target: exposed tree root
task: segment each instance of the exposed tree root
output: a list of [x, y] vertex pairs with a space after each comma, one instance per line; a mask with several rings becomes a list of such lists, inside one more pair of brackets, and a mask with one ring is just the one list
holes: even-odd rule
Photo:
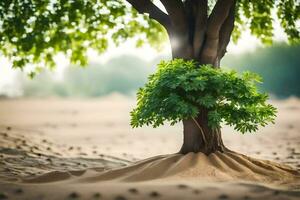
[[269, 161], [255, 159], [232, 151], [228, 151], [224, 153], [218, 152], [212, 153], [208, 156], [202, 153], [174, 154], [162, 156], [159, 156], [144, 160], [130, 166], [118, 169], [106, 171], [100, 174], [83, 178], [86, 182], [109, 181], [113, 180], [134, 182], [135, 181], [144, 181], [156, 179], [168, 180], [173, 179], [195, 180], [222, 181], [249, 181], [277, 185], [284, 185], [299, 188], [300, 184], [300, 172], [285, 165], [283, 165]]

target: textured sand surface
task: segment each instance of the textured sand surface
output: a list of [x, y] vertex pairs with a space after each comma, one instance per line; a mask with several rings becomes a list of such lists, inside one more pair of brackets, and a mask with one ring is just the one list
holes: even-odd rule
[[[154, 199], [209, 199], [300, 199], [298, 177], [300, 164], [300, 101], [293, 99], [273, 102], [279, 110], [276, 124], [261, 129], [258, 133], [242, 135], [236, 133], [229, 127], [223, 128], [223, 135], [226, 146], [233, 150], [256, 158], [269, 160], [289, 165], [298, 171], [292, 170], [285, 166], [251, 168], [252, 163], [248, 163], [238, 156], [224, 155], [217, 153], [208, 157], [200, 154], [189, 154], [185, 156], [171, 154], [178, 150], [181, 144], [182, 137], [180, 124], [173, 127], [165, 126], [157, 129], [147, 128], [142, 128], [134, 130], [129, 127], [129, 111], [134, 105], [134, 99], [129, 99], [115, 94], [105, 98], [89, 100], [29, 99], [0, 100], [0, 199]], [[134, 167], [129, 170], [125, 166], [149, 157], [170, 154], [170, 155], [156, 157], [156, 161], [147, 164], [142, 161], [137, 162], [140, 167]], [[105, 171], [120, 168], [126, 169], [117, 174]], [[251, 180], [256, 182], [244, 182], [243, 178], [248, 174], [247, 181]], [[280, 170], [283, 177], [276, 177]], [[263, 186], [259, 183], [269, 183]], [[275, 186], [280, 182], [281, 186]]]

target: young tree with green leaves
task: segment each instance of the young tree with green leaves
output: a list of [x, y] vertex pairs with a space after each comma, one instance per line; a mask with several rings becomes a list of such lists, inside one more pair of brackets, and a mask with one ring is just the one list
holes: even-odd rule
[[[45, 67], [55, 67], [54, 56], [60, 53], [64, 53], [72, 63], [83, 65], [87, 62], [86, 53], [87, 49], [92, 48], [100, 53], [105, 51], [111, 43], [118, 44], [130, 38], [136, 40], [138, 46], [148, 43], [159, 49], [167, 37], [171, 45], [173, 61], [161, 63], [157, 73], [151, 76], [145, 88], [140, 90], [138, 94], [138, 106], [132, 113], [132, 126], [138, 126], [151, 124], [155, 126], [161, 125], [166, 120], [172, 123], [183, 121], [184, 129], [184, 142], [180, 152], [184, 153], [193, 152], [203, 152], [207, 154], [217, 151], [226, 151], [221, 138], [220, 123], [224, 122], [235, 127], [239, 132], [256, 131], [258, 126], [274, 120], [275, 110], [272, 106], [265, 103], [267, 96], [256, 91], [255, 82], [259, 81], [258, 77], [248, 73], [239, 76], [233, 72], [227, 72], [219, 69], [221, 59], [225, 55], [227, 46], [231, 39], [237, 41], [244, 30], [248, 30], [265, 44], [272, 43], [274, 27], [273, 23], [277, 17], [291, 44], [300, 42], [299, 29], [300, 6], [297, 0], [266, 0], [262, 1], [238, 0], [164, 0], [157, 1], [143, 0], [3, 0], [0, 3], [0, 52], [11, 60], [14, 68], [23, 68], [30, 64], [35, 65], [37, 69]], [[159, 8], [157, 3], [161, 3], [165, 10]]]
[[191, 152], [202, 152], [208, 154], [212, 152], [219, 151], [223, 152], [227, 150], [222, 141], [220, 129], [221, 122], [224, 122], [242, 133], [256, 131], [259, 125], [264, 126], [269, 122], [273, 122], [275, 116], [276, 110], [272, 105], [265, 103], [269, 95], [257, 93], [256, 83], [261, 81], [260, 77], [255, 74], [247, 72], [240, 76], [234, 71], [225, 71], [213, 68], [212, 65], [200, 65], [194, 61], [186, 61], [182, 59], [175, 59], [168, 62], [161, 62], [158, 67], [158, 71], [149, 77], [149, 80], [145, 87], [139, 90], [138, 95], [138, 106], [131, 112], [132, 118], [131, 123], [133, 127], [152, 124], [154, 128], [163, 124], [166, 120], [174, 124], [183, 120], [184, 134], [184, 142], [180, 152], [185, 154]]

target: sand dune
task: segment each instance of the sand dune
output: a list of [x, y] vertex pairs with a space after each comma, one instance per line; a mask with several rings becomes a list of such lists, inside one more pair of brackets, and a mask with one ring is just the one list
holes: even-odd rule
[[[32, 200], [37, 199], [77, 199], [111, 199], [115, 200], [138, 199], [164, 199], [168, 200], [197, 199], [263, 199], [267, 200], [282, 199], [289, 199], [294, 200], [299, 199], [300, 195], [299, 187], [300, 173], [285, 165], [276, 164], [272, 162], [253, 159], [237, 153], [222, 153], [218, 152], [207, 156], [201, 153], [190, 153], [186, 155], [176, 154], [162, 156], [158, 156], [141, 161], [129, 166], [103, 172], [99, 172], [92, 169], [74, 172], [62, 172], [56, 171], [39, 176], [32, 179], [25, 179], [21, 182], [17, 183], [10, 183], [0, 182], [0, 187], [7, 191], [11, 191], [9, 195], [15, 199], [21, 199], [25, 197]], [[16, 191], [26, 192], [23, 196]]]
[[[208, 155], [208, 156], [202, 153], [189, 153], [185, 155], [180, 154], [176, 154], [159, 156], [147, 159], [125, 167], [105, 171], [101, 173], [83, 173], [83, 171], [79, 172], [79, 175], [85, 174], [74, 179], [70, 182], [79, 183], [93, 183], [105, 181], [130, 182], [152, 181], [156, 179], [160, 179], [160, 181], [178, 181], [182, 180], [191, 181], [205, 181], [209, 182], [240, 181], [256, 182], [262, 184], [267, 184], [275, 186], [283, 186], [289, 188], [296, 188], [300, 189], [300, 171], [292, 168], [286, 165], [276, 163], [269, 161], [260, 160], [248, 157], [244, 155], [233, 152], [227, 152], [225, 153], [218, 152]], [[59, 172], [55, 171], [32, 179], [24, 179], [23, 183], [32, 183], [49, 182], [72, 179], [70, 175], [78, 175], [71, 172]]]

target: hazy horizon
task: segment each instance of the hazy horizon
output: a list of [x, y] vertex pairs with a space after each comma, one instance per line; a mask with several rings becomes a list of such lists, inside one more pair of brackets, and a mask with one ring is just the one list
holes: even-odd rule
[[[23, 73], [18, 70], [11, 71], [10, 77], [2, 75], [4, 78], [5, 84], [0, 85], [0, 94], [11, 97], [49, 97], [53, 96], [68, 97], [94, 97], [103, 96], [112, 93], [118, 93], [126, 95], [133, 96], [139, 87], [142, 87], [146, 82], [148, 76], [155, 71], [156, 65], [160, 60], [170, 58], [169, 54], [157, 54], [157, 56], [150, 59], [149, 57], [145, 58], [128, 52], [127, 54], [116, 54], [105, 60], [91, 60], [88, 66], [83, 68], [73, 65], [61, 67], [52, 72], [46, 70], [31, 80]], [[260, 85], [260, 89], [271, 94], [273, 98], [276, 97], [285, 98], [291, 96], [300, 96], [299, 82], [296, 76], [299, 72], [300, 58], [297, 56], [300, 46], [291, 46], [281, 43], [277, 43], [272, 46], [265, 48], [259, 48], [252, 52], [245, 52], [238, 55], [234, 54], [229, 54], [225, 56], [221, 63], [222, 66], [232, 68], [240, 72], [248, 70], [258, 73], [264, 78], [264, 83]]]

